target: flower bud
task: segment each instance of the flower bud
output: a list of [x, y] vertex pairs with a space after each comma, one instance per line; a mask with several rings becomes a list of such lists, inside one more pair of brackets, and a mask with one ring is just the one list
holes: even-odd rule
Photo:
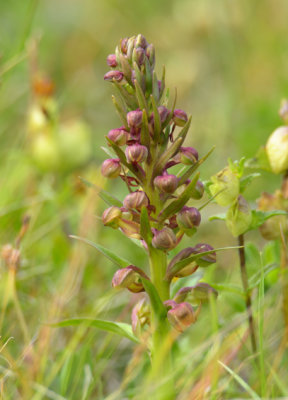
[[195, 164], [198, 160], [198, 154], [197, 150], [192, 147], [181, 147], [179, 153], [178, 153], [180, 160], [181, 163], [185, 165], [191, 165]]
[[128, 137], [129, 133], [123, 128], [115, 128], [117, 129], [113, 129], [108, 132], [108, 138], [116, 144], [116, 145], [121, 146], [125, 145], [127, 142]]
[[121, 71], [115, 70], [114, 70], [107, 72], [104, 76], [104, 80], [109, 82], [113, 82], [113, 80], [116, 80], [117, 82], [121, 82], [124, 76], [124, 75]]
[[116, 55], [115, 54], [111, 54], [107, 56], [107, 63], [109, 67], [114, 68], [118, 65], [116, 58]]
[[145, 59], [145, 50], [143, 48], [139, 47], [138, 48], [134, 48], [132, 57], [132, 61], [137, 63], [137, 64], [139, 67], [144, 63]]
[[237, 198], [240, 189], [239, 180], [236, 174], [228, 167], [226, 167], [216, 175], [211, 177], [212, 185], [209, 186], [209, 189], [212, 195], [212, 196], [216, 196], [215, 199], [216, 203], [222, 206], [226, 206], [232, 204]]
[[185, 125], [188, 120], [187, 114], [182, 110], [180, 109], [175, 109], [173, 115], [173, 120], [175, 124], [176, 125], [182, 127]]
[[152, 240], [152, 243], [153, 247], [158, 249], [165, 250], [170, 250], [174, 248], [177, 244], [177, 239], [174, 233], [170, 228], [166, 227], [165, 227], [161, 230], [154, 229], [154, 236]]
[[170, 323], [177, 331], [182, 332], [188, 328], [191, 325], [196, 322], [196, 319], [195, 314], [193, 308], [190, 304], [186, 302], [183, 302], [176, 305], [171, 309], [167, 312], [167, 317]]
[[117, 229], [119, 226], [119, 221], [122, 215], [121, 209], [115, 206], [111, 206], [103, 212], [102, 219], [104, 226], [109, 226], [115, 229]]
[[137, 336], [141, 336], [141, 332], [145, 326], [150, 324], [150, 314], [151, 314], [149, 305], [146, 300], [147, 299], [143, 298], [133, 307], [132, 312], [131, 318], [132, 322], [132, 327], [133, 333]]
[[218, 292], [212, 287], [208, 284], [203, 282], [198, 282], [195, 286], [182, 288], [178, 291], [174, 297], [174, 301], [178, 303], [185, 301], [186, 301], [193, 304], [199, 304], [199, 303], [208, 301], [211, 295], [215, 296], [216, 297], [218, 296]]
[[155, 49], [153, 44], [149, 44], [146, 49], [146, 55], [152, 68], [154, 67], [155, 63]]
[[[216, 252], [211, 252], [213, 253], [206, 254], [199, 258], [197, 258], [197, 264], [201, 267], [206, 267], [210, 265], [211, 264], [216, 262]], [[198, 254], [209, 251], [214, 250], [212, 246], [208, 244], [203, 243], [199, 243], [192, 249], [194, 249], [193, 253], [196, 254]]]
[[198, 180], [191, 194], [191, 198], [197, 200], [198, 200], [202, 198], [204, 193], [204, 187], [203, 183], [199, 180]]
[[125, 153], [126, 157], [128, 163], [141, 163], [145, 161], [146, 161], [148, 155], [148, 151], [146, 147], [137, 143], [126, 147]]
[[276, 129], [270, 136], [267, 142], [266, 147], [267, 154], [270, 164], [272, 171], [277, 174], [282, 173], [288, 170], [288, 126], [283, 126]]
[[170, 114], [170, 110], [164, 106], [159, 106], [158, 109], [159, 117], [160, 115], [161, 124], [165, 124], [165, 123], [167, 120]]
[[163, 174], [165, 175], [157, 176], [154, 180], [154, 185], [162, 192], [170, 194], [174, 193], [174, 192], [177, 188], [179, 180], [175, 175], [169, 174]]
[[249, 205], [242, 195], [239, 195], [236, 203], [232, 206], [229, 209], [226, 216], [226, 223], [227, 227], [230, 231], [234, 237], [236, 237], [246, 232], [250, 225], [252, 220], [252, 216], [251, 211]]
[[136, 111], [131, 111], [127, 113], [127, 122], [130, 128], [134, 128], [136, 129], [140, 127], [142, 123], [143, 114], [142, 111], [138, 110], [134, 110]]
[[132, 209], [141, 210], [142, 207], [147, 207], [149, 204], [149, 200], [146, 194], [142, 191], [134, 191], [136, 192], [129, 193], [125, 198], [123, 202], [124, 207], [128, 209]]
[[141, 278], [137, 268], [138, 267], [134, 268], [134, 266], [129, 266], [127, 267], [116, 271], [116, 272], [113, 277], [112, 282], [113, 289], [114, 288], [124, 289], [126, 288], [130, 291], [134, 293], [138, 293], [144, 291], [144, 287], [141, 281]]
[[146, 39], [142, 34], [138, 34], [135, 40], [135, 47], [140, 47], [144, 49], [146, 49], [146, 48], [148, 44]]
[[125, 38], [121, 40], [120, 45], [121, 51], [123, 54], [127, 54], [128, 42], [128, 38]]
[[121, 171], [121, 167], [120, 160], [118, 159], [108, 159], [104, 161], [101, 168], [101, 172], [104, 177], [111, 178], [115, 178], [119, 176]]
[[198, 269], [198, 265], [196, 261], [193, 261], [179, 271], [175, 274], [171, 275], [171, 271], [176, 263], [189, 257], [194, 254], [194, 249], [193, 247], [189, 247], [180, 251], [170, 262], [167, 268], [167, 272], [166, 275], [168, 279], [172, 279], [173, 276], [180, 277], [185, 277], [191, 275]]
[[201, 220], [201, 215], [197, 208], [192, 207], [184, 206], [181, 210], [177, 215], [177, 221], [179, 228], [183, 231], [189, 236], [195, 233], [196, 229], [200, 224]]

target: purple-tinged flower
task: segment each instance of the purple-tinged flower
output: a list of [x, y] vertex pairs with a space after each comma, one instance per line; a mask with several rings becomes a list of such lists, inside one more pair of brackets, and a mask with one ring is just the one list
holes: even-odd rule
[[131, 111], [127, 113], [127, 122], [130, 128], [136, 129], [140, 127], [142, 123], [143, 116], [143, 112], [140, 110], [134, 110], [136, 111]]
[[133, 333], [138, 336], [140, 336], [143, 328], [150, 323], [150, 313], [151, 315], [150, 307], [145, 298], [143, 298], [133, 307], [131, 316], [132, 326]]
[[[216, 262], [216, 252], [211, 252], [211, 253], [204, 255], [201, 257], [197, 258], [197, 264], [201, 267], [206, 267]], [[202, 254], [200, 253], [211, 251], [215, 249], [211, 246], [211, 245], [203, 243], [199, 243], [192, 249], [194, 249], [193, 252], [195, 254]]]
[[127, 47], [128, 42], [128, 38], [125, 38], [121, 40], [120, 45], [121, 51], [123, 54], [127, 54], [128, 45]]
[[174, 276], [179, 277], [184, 277], [188, 276], [192, 274], [198, 269], [198, 265], [196, 261], [192, 261], [189, 263], [183, 268], [176, 272], [173, 271], [174, 265], [176, 265], [178, 262], [188, 258], [194, 254], [194, 249], [193, 247], [189, 247], [182, 250], [175, 256], [173, 258], [170, 262], [167, 268], [166, 277], [166, 279], [170, 281]]
[[143, 48], [139, 47], [138, 48], [134, 48], [132, 57], [132, 61], [137, 63], [137, 64], [139, 67], [144, 63], [145, 59], [145, 50]]
[[175, 175], [169, 174], [164, 174], [160, 176], [157, 176], [154, 180], [154, 185], [162, 192], [170, 194], [174, 193], [174, 192], [177, 188], [179, 180]]
[[199, 226], [201, 221], [201, 215], [197, 208], [193, 207], [184, 206], [181, 210], [177, 215], [177, 222], [180, 228], [184, 230], [184, 231], [188, 229], [189, 230]]
[[177, 244], [177, 239], [174, 233], [170, 228], [166, 227], [165, 227], [161, 230], [153, 229], [154, 236], [152, 240], [152, 244], [155, 248], [163, 250], [170, 250], [174, 248]]
[[198, 153], [196, 149], [192, 147], [181, 147], [179, 150], [178, 154], [174, 157], [174, 160], [179, 163], [181, 163], [185, 165], [191, 165], [195, 164], [198, 160]]
[[142, 163], [142, 162], [146, 161], [148, 155], [148, 151], [146, 147], [137, 143], [134, 144], [129, 146], [128, 145], [125, 151], [126, 158], [128, 163]]
[[121, 71], [115, 70], [114, 70], [107, 72], [104, 76], [104, 80], [109, 82], [113, 82], [113, 80], [116, 80], [117, 82], [121, 82], [124, 76], [124, 75]]
[[113, 227], [111, 228], [117, 229], [119, 226], [119, 221], [122, 215], [121, 209], [115, 206], [111, 206], [103, 212], [102, 219], [103, 225], [106, 226]]
[[126, 289], [134, 293], [138, 293], [144, 291], [145, 291], [144, 287], [141, 280], [141, 275], [147, 276], [140, 270], [140, 269], [132, 265], [129, 265], [128, 267], [117, 270], [113, 277], [112, 282], [112, 284], [113, 288]]
[[129, 193], [125, 198], [123, 202], [124, 207], [128, 209], [132, 209], [141, 210], [142, 207], [147, 207], [149, 204], [149, 200], [146, 194], [142, 191], [134, 191], [136, 192]]
[[196, 322], [196, 317], [193, 308], [190, 304], [186, 302], [182, 302], [182, 303], [177, 304], [167, 312], [167, 317], [170, 323], [177, 331], [182, 333], [185, 330], [191, 325]]
[[199, 180], [198, 180], [191, 194], [191, 198], [194, 199], [198, 200], [202, 198], [204, 193], [204, 187], [203, 183]]
[[180, 109], [175, 109], [173, 115], [173, 120], [175, 124], [176, 125], [181, 127], [185, 125], [188, 120], [187, 114], [182, 110]]
[[120, 128], [118, 128], [110, 130], [107, 136], [108, 136], [109, 139], [117, 145], [120, 146], [122, 146], [126, 144], [129, 136], [129, 132], [128, 132], [122, 127]]
[[161, 123], [164, 124], [166, 122], [170, 115], [170, 110], [164, 106], [160, 106], [159, 105], [158, 110], [160, 117]]
[[146, 49], [146, 55], [152, 68], [154, 67], [155, 63], [155, 49], [153, 44], [149, 44]]
[[136, 48], [138, 47], [142, 47], [140, 48], [146, 49], [146, 48], [148, 44], [146, 39], [142, 34], [138, 34], [135, 40], [135, 46]]
[[174, 297], [174, 301], [178, 303], [185, 301], [187, 301], [190, 303], [199, 303], [208, 301], [211, 295], [212, 295], [216, 297], [218, 296], [218, 292], [212, 287], [208, 284], [203, 282], [199, 282], [194, 286], [181, 288], [176, 294]]
[[115, 54], [111, 54], [107, 56], [107, 65], [112, 68], [115, 68], [118, 64], [116, 59], [116, 55]]
[[116, 178], [120, 175], [121, 169], [120, 159], [108, 159], [104, 161], [102, 165], [101, 170], [102, 175], [108, 178]]

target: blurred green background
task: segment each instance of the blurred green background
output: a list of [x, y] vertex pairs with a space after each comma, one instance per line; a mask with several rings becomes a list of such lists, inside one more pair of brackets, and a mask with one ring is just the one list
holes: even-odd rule
[[[188, 142], [203, 155], [215, 144], [217, 148], [202, 169], [202, 178], [207, 179], [226, 165], [227, 158], [252, 157], [274, 129], [281, 124], [278, 112], [280, 100], [288, 94], [287, 20], [288, 4], [287, 0], [139, 0], [135, 2], [124, 0], [11, 0], [0, 2], [0, 210], [0, 235], [1, 245], [14, 240], [20, 228], [22, 215], [28, 212], [32, 217], [30, 229], [23, 242], [23, 268], [19, 272], [19, 295], [32, 335], [39, 323], [49, 315], [54, 296], [60, 303], [60, 316], [95, 315], [102, 312], [107, 319], [120, 313], [119, 309], [128, 302], [126, 294], [117, 295], [110, 304], [103, 294], [110, 296], [110, 283], [115, 267], [83, 244], [75, 245], [67, 238], [67, 234], [78, 234], [114, 248], [117, 243], [119, 253], [143, 267], [145, 256], [138, 247], [131, 249], [130, 242], [118, 232], [103, 229], [97, 220], [105, 206], [91, 192], [77, 189], [77, 175], [83, 176], [100, 186], [104, 184], [99, 173], [99, 167], [106, 156], [102, 149], [107, 131], [120, 125], [111, 101], [112, 88], [102, 78], [107, 69], [106, 56], [113, 52], [120, 39], [141, 33], [156, 47], [156, 69], [160, 75], [162, 64], [166, 66], [166, 82], [172, 94], [175, 86], [178, 91], [178, 106], [194, 116]], [[31, 39], [39, 39], [38, 54], [40, 68], [54, 80], [56, 88], [55, 96], [61, 119], [80, 118], [88, 124], [92, 133], [92, 161], [84, 168], [59, 176], [38, 171], [29, 158], [26, 151], [30, 144], [26, 126], [31, 98], [29, 59], [27, 51]], [[217, 232], [222, 228], [221, 223], [213, 222], [216, 231], [207, 226], [207, 216], [198, 237], [216, 247], [234, 243], [230, 236], [220, 237]], [[17, 358], [23, 350], [13, 309], [8, 309], [5, 319], [4, 339], [12, 335], [19, 339], [10, 349], [12, 355]], [[251, 200], [263, 190], [274, 190], [281, 180], [270, 174], [264, 174], [247, 193]], [[216, 277], [215, 268], [207, 273], [207, 278], [231, 281], [235, 278], [229, 268], [234, 255], [219, 255], [220, 273]], [[63, 344], [73, 337], [73, 330], [66, 335], [59, 333], [50, 361], [55, 360], [62, 351]], [[114, 381], [105, 380], [103, 394], [117, 387], [119, 374], [115, 371]], [[124, 185], [107, 182], [107, 189], [124, 197]], [[127, 362], [128, 355], [120, 348], [115, 369]], [[106, 345], [93, 350], [95, 358], [101, 360]], [[110, 356], [106, 354], [99, 370], [106, 371]], [[51, 382], [38, 377], [37, 381], [48, 387]], [[91, 341], [101, 340], [101, 334], [94, 332]], [[43, 378], [46, 374], [46, 365], [39, 372]], [[124, 309], [124, 319], [129, 320], [129, 312]], [[236, 305], [241, 312], [244, 305]], [[2, 278], [6, 271], [2, 268]]]

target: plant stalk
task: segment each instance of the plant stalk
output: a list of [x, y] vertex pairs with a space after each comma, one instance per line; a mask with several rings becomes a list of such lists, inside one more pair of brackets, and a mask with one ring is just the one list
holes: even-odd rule
[[245, 301], [250, 333], [251, 345], [253, 353], [257, 353], [257, 344], [255, 330], [254, 321], [252, 311], [252, 303], [249, 289], [247, 269], [246, 270], [245, 247], [244, 235], [243, 234], [238, 237], [239, 248], [238, 251], [240, 262], [240, 269], [243, 289], [245, 294]]
[[[175, 397], [173, 381], [171, 378], [172, 372], [172, 363], [171, 352], [173, 341], [170, 325], [166, 317], [160, 316], [152, 308], [151, 312], [152, 316], [151, 320], [152, 324], [152, 344], [151, 359], [152, 365], [151, 378], [153, 389], [153, 397], [156, 400], [173, 400]], [[169, 290], [170, 292], [169, 282], [164, 280], [167, 266], [167, 257], [165, 252], [150, 247], [149, 256], [151, 275], [151, 279], [162, 301], [169, 300]]]

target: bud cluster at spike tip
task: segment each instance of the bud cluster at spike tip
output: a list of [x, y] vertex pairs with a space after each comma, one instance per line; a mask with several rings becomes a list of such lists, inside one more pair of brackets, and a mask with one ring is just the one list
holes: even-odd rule
[[[112, 127], [106, 135], [109, 152], [115, 153], [115, 158], [111, 157], [103, 162], [101, 170], [103, 176], [124, 183], [127, 187], [128, 192], [124, 198], [120, 200], [111, 197], [113, 203], [103, 212], [102, 219], [104, 226], [119, 230], [129, 238], [140, 240], [148, 254], [154, 252], [167, 255], [178, 246], [184, 235], [191, 236], [195, 234], [201, 222], [201, 215], [198, 209], [187, 203], [191, 200], [198, 200], [202, 198], [204, 191], [203, 183], [193, 175], [200, 164], [198, 152], [194, 147], [185, 146], [184, 142], [192, 120], [183, 109], [172, 107], [168, 103], [169, 92], [165, 86], [165, 70], [159, 80], [155, 68], [155, 50], [153, 44], [148, 43], [144, 36], [140, 34], [129, 38], [121, 39], [114, 52], [108, 55], [107, 64], [110, 69], [104, 76], [104, 80], [112, 84], [117, 95], [112, 97], [117, 112], [121, 121], [118, 127]], [[216, 261], [216, 255], [211, 246], [207, 244], [198, 244], [177, 253], [167, 266], [167, 279], [170, 283], [173, 278], [191, 275], [200, 267], [206, 267]], [[144, 272], [139, 268], [131, 265], [116, 272], [112, 282], [113, 287], [128, 290], [135, 293], [145, 291], [143, 283]], [[181, 332], [196, 321], [197, 316], [189, 302], [184, 301], [178, 304], [175, 300], [167, 312], [167, 317], [173, 327]], [[133, 311], [133, 330], [138, 332], [150, 320], [146, 308], [141, 305]], [[184, 262], [190, 257], [194, 257], [195, 261], [188, 262], [184, 268], [178, 269], [177, 262]], [[180, 174], [173, 167], [179, 165]], [[191, 174], [186, 172], [191, 169]]]

